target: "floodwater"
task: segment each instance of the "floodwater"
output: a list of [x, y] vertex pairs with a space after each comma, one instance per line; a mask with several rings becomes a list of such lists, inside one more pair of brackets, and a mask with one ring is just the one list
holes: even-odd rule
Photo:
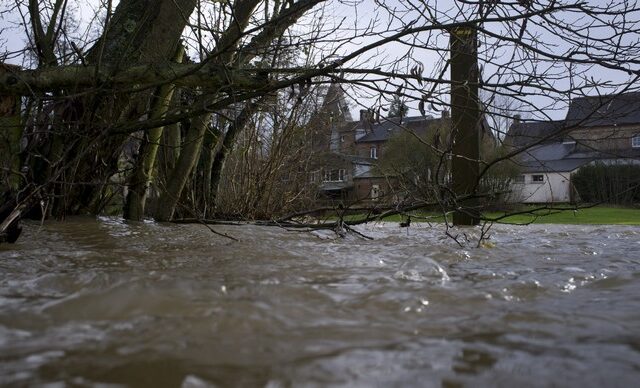
[[[442, 225], [400, 228], [395, 224], [369, 224], [358, 229], [373, 241], [352, 234], [340, 239], [331, 232], [301, 232], [272, 227], [242, 226], [217, 226], [213, 229], [238, 238], [237, 242], [214, 234], [202, 225], [128, 224], [116, 219], [75, 218], [63, 223], [28, 224], [18, 245], [0, 247], [0, 385], [15, 386], [95, 386], [100, 384], [134, 386], [205, 387], [212, 386], [295, 387], [428, 387], [489, 386], [512, 387], [632, 387], [640, 382], [640, 228], [620, 226], [493, 226], [490, 242], [481, 248], [461, 247], [445, 236]], [[479, 229], [465, 230], [477, 238]]]

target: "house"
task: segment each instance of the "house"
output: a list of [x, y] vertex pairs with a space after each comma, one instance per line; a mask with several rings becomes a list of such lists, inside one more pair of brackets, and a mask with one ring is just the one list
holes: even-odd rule
[[[321, 108], [311, 122], [314, 127], [313, 141], [314, 163], [310, 178], [311, 183], [315, 185], [323, 198], [333, 201], [338, 200], [349, 203], [365, 202], [370, 203], [396, 203], [412, 196], [412, 187], [418, 186], [419, 180], [424, 181], [438, 180], [437, 184], [444, 184], [448, 178], [449, 158], [445, 158], [445, 163], [440, 166], [439, 174], [431, 174], [432, 166], [422, 158], [411, 166], [412, 172], [399, 169], [391, 172], [381, 167], [381, 164], [390, 151], [398, 153], [397, 146], [394, 151], [389, 150], [391, 140], [405, 134], [413, 144], [399, 153], [418, 153], [422, 150], [433, 155], [441, 155], [450, 152], [451, 144], [451, 121], [448, 111], [443, 111], [440, 117], [422, 116], [394, 117], [390, 118], [378, 117], [369, 110], [361, 110], [357, 120], [352, 119], [347, 107], [344, 94], [338, 83], [332, 83], [329, 88]], [[486, 120], [482, 120], [482, 134], [490, 133]], [[484, 139], [491, 139], [490, 143], [495, 144], [494, 136], [485, 136]]]
[[504, 140], [505, 144], [511, 151], [518, 150], [523, 151], [513, 159], [520, 167], [521, 173], [512, 186], [512, 201], [528, 203], [551, 203], [572, 202], [578, 199], [572, 183], [572, 176], [583, 166], [595, 163], [612, 164], [637, 164], [640, 160], [640, 93], [627, 93], [623, 94], [583, 97], [574, 99], [570, 105], [565, 119], [558, 121], [536, 122], [522, 122], [518, 120], [512, 125]]
[[440, 119], [429, 116], [394, 118], [376, 118], [370, 110], [361, 110], [357, 120], [353, 120], [349, 112], [344, 93], [338, 83], [332, 83], [329, 87], [321, 107], [310, 123], [314, 128], [312, 138], [314, 158], [310, 181], [318, 190], [322, 199], [333, 201], [338, 200], [347, 203], [387, 203], [400, 201], [406, 194], [399, 184], [397, 177], [383, 173], [378, 167], [378, 163], [385, 154], [386, 145], [391, 138], [401, 133], [412, 133], [420, 136], [439, 136], [443, 129], [449, 126], [450, 121], [446, 112]]

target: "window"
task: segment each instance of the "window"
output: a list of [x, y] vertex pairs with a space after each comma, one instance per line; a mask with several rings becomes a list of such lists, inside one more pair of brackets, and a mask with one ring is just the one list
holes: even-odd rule
[[535, 174], [537, 175], [532, 175], [532, 182], [535, 183], [543, 183], [544, 181], [544, 175], [540, 174]]
[[341, 135], [340, 139], [341, 143], [344, 143], [346, 139], [346, 136], [345, 135]]
[[640, 134], [637, 134], [632, 137], [632, 147], [635, 148], [640, 148]]
[[370, 196], [372, 201], [377, 201], [380, 195], [380, 189], [379, 185], [372, 185]]
[[310, 174], [310, 182], [313, 183], [317, 182], [319, 179], [320, 175], [320, 171], [312, 171]]
[[373, 145], [370, 149], [370, 158], [375, 159], [377, 159], [377, 148], [374, 146]]
[[330, 182], [331, 180], [331, 171], [329, 170], [325, 170], [324, 173], [324, 177], [323, 182]]
[[514, 183], [518, 184], [522, 184], [525, 183], [525, 175], [519, 175], [514, 178]]
[[338, 181], [340, 181], [341, 182], [345, 180], [346, 170], [344, 169], [339, 169], [338, 172]]

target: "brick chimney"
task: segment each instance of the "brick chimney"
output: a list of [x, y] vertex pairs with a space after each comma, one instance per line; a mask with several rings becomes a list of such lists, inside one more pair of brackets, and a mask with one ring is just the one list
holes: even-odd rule
[[513, 122], [516, 124], [520, 123], [521, 121], [521, 115], [519, 114], [515, 114], [513, 118]]
[[372, 130], [373, 115], [371, 111], [367, 109], [361, 109], [360, 112], [360, 124], [362, 128], [363, 128], [368, 132]]

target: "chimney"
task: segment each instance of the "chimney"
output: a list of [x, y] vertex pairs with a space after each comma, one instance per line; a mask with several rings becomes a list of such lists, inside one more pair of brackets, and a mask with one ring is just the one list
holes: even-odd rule
[[515, 114], [513, 118], [513, 120], [515, 124], [519, 124], [521, 121], [521, 115], [519, 114]]
[[366, 131], [370, 131], [372, 127], [372, 123], [373, 119], [371, 110], [366, 109], [361, 109], [360, 112], [360, 124]]
[[369, 110], [367, 109], [360, 109], [360, 120], [361, 124], [365, 124], [364, 123], [369, 121], [369, 115], [370, 117]]
[[449, 110], [445, 109], [442, 111], [441, 118], [444, 120], [449, 119], [450, 115], [450, 114]]

